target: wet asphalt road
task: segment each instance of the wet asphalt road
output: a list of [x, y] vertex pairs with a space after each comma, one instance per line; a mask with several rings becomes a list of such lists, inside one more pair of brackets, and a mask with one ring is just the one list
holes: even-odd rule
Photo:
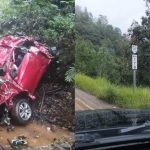
[[116, 108], [116, 106], [109, 104], [108, 103], [98, 99], [94, 96], [87, 93], [81, 90], [76, 88], [75, 91], [75, 110], [78, 111], [87, 110], [102, 109], [109, 109]]

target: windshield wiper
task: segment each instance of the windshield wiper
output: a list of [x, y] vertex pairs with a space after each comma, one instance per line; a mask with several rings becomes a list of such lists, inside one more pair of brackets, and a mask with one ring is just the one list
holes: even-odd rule
[[83, 133], [85, 134], [76, 134], [75, 136], [77, 144], [78, 143], [90, 143], [95, 141], [95, 137], [88, 133]]
[[121, 129], [120, 128], [120, 133], [127, 133], [132, 131], [141, 129], [146, 127], [150, 127], [150, 121], [147, 121], [141, 125], [133, 126]]
[[[136, 136], [134, 135], [123, 135], [111, 137], [103, 138], [94, 139], [96, 140], [93, 142], [79, 142], [75, 141], [75, 150], [91, 150], [95, 149], [104, 150], [110, 150], [110, 149], [114, 150], [119, 149], [117, 150], [126, 149], [124, 150], [133, 149], [140, 150], [147, 145], [149, 150], [150, 144], [150, 134], [137, 134]], [[141, 149], [138, 149], [139, 148]]]

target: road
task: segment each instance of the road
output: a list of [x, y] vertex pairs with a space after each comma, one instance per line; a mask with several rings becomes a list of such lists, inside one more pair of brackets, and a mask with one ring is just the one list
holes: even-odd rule
[[103, 101], [98, 99], [94, 96], [87, 93], [81, 90], [76, 88], [75, 91], [75, 110], [78, 111], [87, 110], [102, 109], [108, 109], [117, 108], [116, 106], [109, 104]]

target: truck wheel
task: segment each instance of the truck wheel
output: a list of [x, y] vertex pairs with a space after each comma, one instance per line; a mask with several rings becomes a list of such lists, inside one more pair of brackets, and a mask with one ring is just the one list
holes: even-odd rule
[[14, 100], [14, 105], [11, 113], [13, 121], [17, 123], [22, 125], [27, 124], [30, 120], [32, 116], [32, 109], [27, 99], [23, 98], [19, 98]]

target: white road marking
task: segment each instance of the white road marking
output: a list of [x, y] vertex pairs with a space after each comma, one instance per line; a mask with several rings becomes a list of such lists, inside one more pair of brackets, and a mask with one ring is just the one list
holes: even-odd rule
[[79, 98], [75, 98], [75, 99], [84, 105], [88, 108], [92, 110], [94, 110], [94, 108], [88, 105], [80, 99]]

